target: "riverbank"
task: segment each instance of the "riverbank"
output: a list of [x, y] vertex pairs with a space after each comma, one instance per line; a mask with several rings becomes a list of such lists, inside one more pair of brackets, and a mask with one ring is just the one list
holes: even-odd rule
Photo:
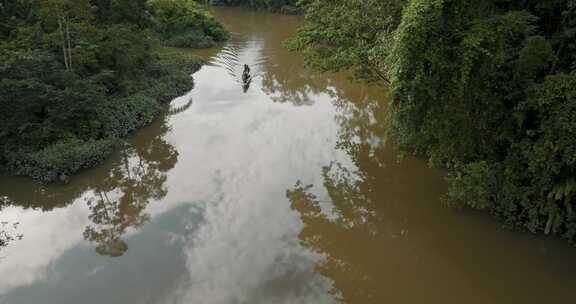
[[69, 176], [82, 169], [94, 166], [102, 162], [129, 133], [148, 124], [163, 110], [162, 104], [188, 91], [194, 85], [190, 75], [200, 67], [200, 59], [180, 56], [163, 51], [162, 46], [209, 47], [228, 39], [228, 32], [210, 13], [191, 0], [150, 0], [136, 2], [130, 1], [107, 2], [75, 1], [16, 3], [6, 4], [0, 7], [0, 20], [11, 20], [0, 26], [0, 158], [0, 170], [11, 175], [26, 176], [43, 183], [68, 181]]
[[404, 155], [414, 155], [427, 160], [431, 166], [449, 172], [449, 187], [444, 201], [451, 205], [464, 206], [490, 213], [508, 228], [561, 237], [576, 244], [576, 139], [573, 135], [576, 128], [576, 47], [573, 43], [575, 31], [576, 8], [570, 1], [560, 0], [546, 6], [524, 1], [477, 1], [379, 0], [330, 2], [313, 0], [306, 7], [306, 23], [288, 45], [304, 54], [308, 65], [322, 71], [353, 70], [358, 79], [381, 84], [388, 95], [385, 137], [396, 144]]
[[257, 1], [235, 0], [212, 0], [208, 3], [213, 6], [234, 7], [243, 7], [256, 10], [260, 10], [267, 11], [273, 13], [288, 15], [300, 15], [304, 14], [304, 10], [301, 5], [298, 4], [298, 1], [292, 0], [261, 0]]
[[175, 98], [184, 94], [193, 88], [193, 79], [190, 75], [200, 69], [202, 62], [199, 58], [178, 55], [177, 53], [159, 51], [154, 62], [143, 70], [143, 76], [137, 85], [140, 92], [124, 97], [110, 97], [104, 107], [97, 112], [101, 136], [86, 140], [75, 138], [64, 139], [37, 150], [22, 148], [11, 152], [4, 156], [3, 171], [9, 175], [26, 176], [43, 183], [60, 182], [67, 182], [70, 176], [81, 170], [98, 165], [103, 161], [134, 131], [148, 125], [166, 109], [166, 104]]

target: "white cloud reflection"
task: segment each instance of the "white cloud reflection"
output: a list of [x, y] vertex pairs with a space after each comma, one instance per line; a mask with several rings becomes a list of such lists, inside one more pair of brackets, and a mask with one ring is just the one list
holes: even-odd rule
[[[241, 303], [332, 303], [333, 299], [329, 292], [333, 284], [314, 270], [323, 257], [304, 248], [299, 244], [298, 235], [302, 228], [298, 214], [291, 209], [284, 192], [293, 186], [299, 177], [304, 177], [306, 183], [322, 183], [321, 169], [329, 160], [346, 158], [333, 149], [336, 142], [337, 126], [333, 120], [334, 110], [328, 95], [313, 96], [320, 102], [313, 108], [299, 108], [285, 104], [271, 103], [261, 91], [227, 100], [221, 97], [229, 95], [212, 87], [231, 88], [223, 83], [222, 70], [215, 67], [205, 67], [197, 76], [197, 87], [191, 94], [196, 104], [188, 112], [174, 118], [172, 122], [173, 131], [169, 137], [180, 153], [179, 164], [169, 175], [170, 190], [166, 201], [178, 201], [193, 197], [195, 201], [203, 200], [207, 202], [202, 225], [190, 236], [185, 249], [190, 280], [182, 284], [175, 294], [178, 299], [167, 303], [197, 303], [216, 304]], [[229, 107], [226, 103], [242, 103], [243, 107]]]
[[67, 250], [83, 240], [82, 231], [88, 222], [88, 208], [80, 202], [61, 209], [57, 209], [48, 213], [32, 209], [24, 209], [20, 207], [8, 207], [2, 210], [2, 221], [20, 222], [19, 233], [23, 234], [23, 239], [12, 243], [0, 252], [0, 296], [11, 289], [28, 285], [40, 280], [45, 279], [52, 263], [57, 259]]

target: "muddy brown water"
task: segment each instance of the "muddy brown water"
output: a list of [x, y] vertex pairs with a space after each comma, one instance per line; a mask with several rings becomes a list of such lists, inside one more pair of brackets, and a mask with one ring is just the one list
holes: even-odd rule
[[[229, 304], [282, 303], [573, 303], [576, 296], [576, 250], [562, 241], [506, 230], [482, 213], [444, 208], [439, 201], [446, 189], [443, 173], [428, 168], [423, 161], [409, 158], [399, 162], [393, 146], [383, 141], [384, 89], [350, 82], [342, 75], [322, 75], [303, 69], [301, 56], [282, 49], [282, 43], [302, 21], [297, 17], [218, 8], [214, 13], [235, 33], [224, 47], [196, 52], [210, 62], [194, 75], [196, 86], [190, 93], [173, 101], [167, 114], [133, 136], [104, 164], [76, 175], [68, 185], [41, 187], [24, 178], [0, 178], [1, 229], [15, 238], [0, 250], [0, 303], [17, 304], [116, 303], [120, 304], [173, 303]], [[242, 80], [243, 64], [250, 65], [251, 82], [248, 87]]]

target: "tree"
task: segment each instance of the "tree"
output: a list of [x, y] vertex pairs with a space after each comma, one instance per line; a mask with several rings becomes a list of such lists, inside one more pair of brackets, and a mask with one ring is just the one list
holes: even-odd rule
[[404, 4], [404, 0], [370, 0], [366, 1], [354, 0], [342, 0], [330, 1], [312, 0], [305, 6], [306, 14], [306, 24], [300, 29], [295, 37], [288, 41], [287, 45], [290, 49], [302, 52], [305, 57], [307, 65], [320, 71], [331, 72], [342, 70], [353, 69], [356, 73], [357, 78], [370, 81], [388, 82], [385, 65], [385, 59], [391, 43], [392, 34], [400, 22], [402, 8]]
[[132, 0], [128, 1], [122, 0], [89, 0], [96, 9], [95, 14], [99, 23], [104, 24], [130, 24], [138, 27], [142, 29], [149, 26], [149, 18], [146, 4], [148, 0]]
[[148, 6], [151, 16], [151, 27], [160, 37], [163, 44], [167, 46], [176, 47], [186, 47], [201, 48], [212, 47], [218, 43], [224, 41], [228, 38], [228, 33], [224, 27], [208, 12], [203, 9], [194, 0], [148, 0]]
[[32, 10], [32, 2], [28, 0], [0, 0], [0, 38], [7, 39], [10, 35], [22, 22], [24, 20], [30, 17]]
[[57, 30], [53, 31], [58, 34], [58, 38], [51, 38], [57, 41], [61, 46], [64, 64], [67, 71], [73, 70], [73, 63], [72, 50], [76, 45], [73, 32], [72, 34], [70, 28], [81, 27], [83, 23], [89, 24], [94, 17], [93, 12], [93, 7], [88, 0], [73, 1], [69, 0], [49, 0], [37, 3], [37, 12], [45, 30], [50, 33], [57, 23]]

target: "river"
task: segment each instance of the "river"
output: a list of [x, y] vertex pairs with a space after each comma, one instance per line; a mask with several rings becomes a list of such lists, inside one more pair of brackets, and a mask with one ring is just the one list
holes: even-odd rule
[[[40, 186], [24, 178], [0, 178], [0, 221], [5, 234], [14, 237], [0, 252], [0, 303], [21, 304], [120, 304], [399, 303], [449, 303], [486, 304], [571, 303], [576, 297], [576, 250], [560, 240], [505, 230], [485, 214], [442, 206], [441, 198], [446, 189], [443, 173], [429, 168], [424, 161], [408, 157], [400, 161], [391, 143], [384, 142], [385, 89], [351, 82], [343, 75], [324, 75], [305, 70], [300, 56], [282, 49], [282, 41], [290, 36], [301, 23], [301, 18], [232, 9], [216, 9], [214, 13], [234, 34], [224, 47], [196, 52], [209, 62], [194, 75], [195, 89], [172, 102], [165, 115], [134, 135], [103, 165], [80, 173], [65, 185]], [[243, 64], [251, 67], [252, 80], [249, 86], [242, 86]]]

